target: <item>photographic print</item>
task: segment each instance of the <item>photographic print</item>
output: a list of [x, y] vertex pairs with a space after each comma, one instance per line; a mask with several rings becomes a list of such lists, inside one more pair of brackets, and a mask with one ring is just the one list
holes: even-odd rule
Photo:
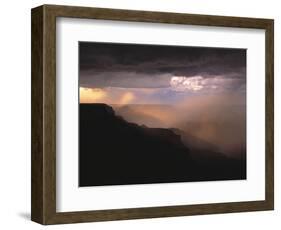
[[246, 49], [240, 49], [176, 46], [109, 43], [79, 42], [79, 96], [80, 100], [79, 111], [79, 186], [92, 186], [161, 183], [230, 180], [237, 180], [246, 179]]

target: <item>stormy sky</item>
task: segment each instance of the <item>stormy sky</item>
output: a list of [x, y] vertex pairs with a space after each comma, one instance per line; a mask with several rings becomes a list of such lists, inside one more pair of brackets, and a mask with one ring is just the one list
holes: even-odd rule
[[180, 129], [214, 145], [219, 146], [221, 151], [237, 155], [245, 153], [240, 149], [245, 149], [246, 143], [246, 49], [215, 48], [172, 46], [125, 44], [79, 42], [79, 69], [80, 103], [104, 103], [112, 105], [117, 113], [130, 122], [147, 125], [149, 127], [172, 127]]
[[122, 102], [122, 95], [128, 97], [132, 103], [174, 103], [183, 98], [189, 95], [224, 92], [238, 92], [245, 93], [246, 79], [246, 50], [242, 49], [213, 48], [154, 45], [123, 44], [79, 42], [79, 76], [80, 86], [84, 91], [81, 92], [82, 100], [87, 97], [87, 101], [91, 100], [90, 94], [92, 94], [92, 102], [98, 99], [105, 99], [106, 102], [118, 103], [117, 98]]

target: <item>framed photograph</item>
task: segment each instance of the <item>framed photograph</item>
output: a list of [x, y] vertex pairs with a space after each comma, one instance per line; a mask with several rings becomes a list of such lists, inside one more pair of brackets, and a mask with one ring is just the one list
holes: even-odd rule
[[66, 6], [44, 5], [32, 10], [32, 204], [31, 217], [33, 221], [43, 224], [54, 224], [192, 215], [267, 210], [274, 210], [274, 88], [273, 65], [274, 61], [273, 20], [264, 19], [138, 11]]

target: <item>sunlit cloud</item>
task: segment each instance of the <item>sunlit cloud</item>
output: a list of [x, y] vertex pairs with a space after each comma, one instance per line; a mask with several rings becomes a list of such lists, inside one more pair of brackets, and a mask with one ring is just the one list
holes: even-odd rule
[[231, 89], [234, 85], [235, 87], [235, 82], [239, 81], [239, 79], [227, 78], [226, 78], [222, 76], [215, 76], [207, 78], [206, 77], [198, 76], [189, 77], [181, 76], [175, 76], [170, 79], [170, 83], [172, 90], [180, 92], [189, 91], [193, 92], [205, 90], [224, 90]]
[[189, 77], [179, 76], [175, 76], [171, 78], [170, 83], [171, 86], [173, 90], [178, 91], [183, 91], [187, 90], [196, 91], [203, 89], [203, 77], [201, 76]]

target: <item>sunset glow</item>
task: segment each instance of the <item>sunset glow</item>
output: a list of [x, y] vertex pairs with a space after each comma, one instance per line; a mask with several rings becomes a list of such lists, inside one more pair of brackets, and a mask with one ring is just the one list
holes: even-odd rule
[[94, 103], [99, 102], [107, 97], [107, 95], [105, 91], [99, 88], [88, 88], [80, 87], [80, 102], [83, 103]]

